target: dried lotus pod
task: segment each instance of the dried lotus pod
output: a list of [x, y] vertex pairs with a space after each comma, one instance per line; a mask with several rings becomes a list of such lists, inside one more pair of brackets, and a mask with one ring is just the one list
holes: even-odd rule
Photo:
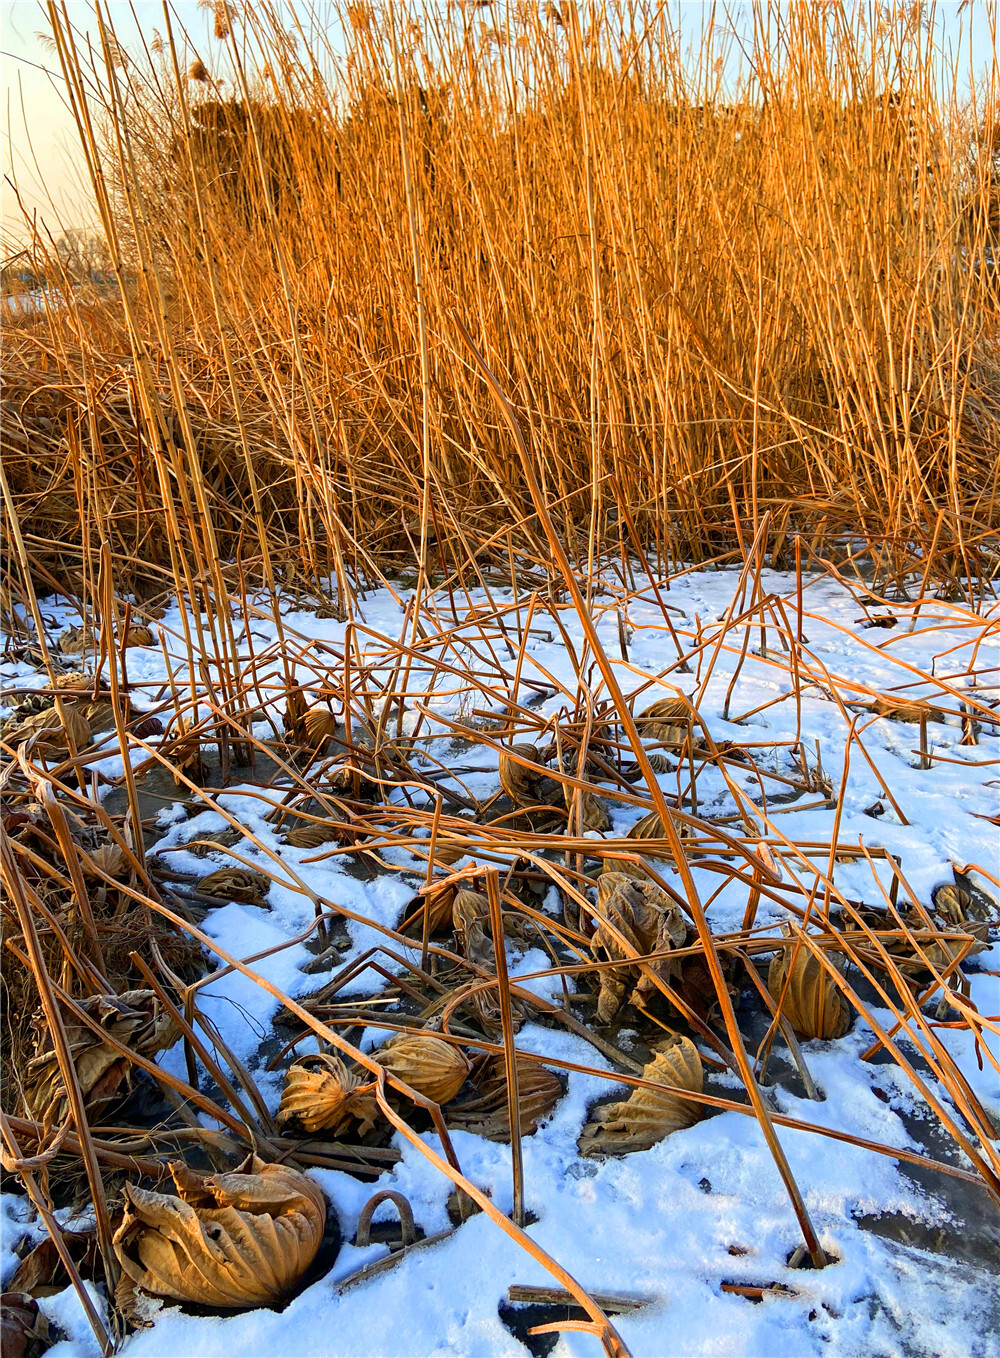
[[[180, 1035], [169, 1012], [151, 990], [135, 990], [116, 995], [95, 995], [76, 1001], [82, 1009], [119, 1042], [148, 1057], [173, 1045]], [[69, 1011], [64, 1011], [63, 1022], [77, 1077], [88, 1111], [96, 1112], [131, 1087], [134, 1064]], [[24, 1080], [24, 1101], [31, 1117], [47, 1126], [63, 1122], [68, 1105], [61, 1073], [44, 1015], [40, 1012], [33, 1018], [34, 1052], [27, 1065]]]
[[968, 892], [954, 884], [944, 884], [934, 889], [932, 896], [934, 907], [941, 916], [952, 924], [960, 925], [969, 919], [972, 908], [972, 898]]
[[[591, 1122], [584, 1127], [579, 1142], [580, 1154], [588, 1155], [646, 1150], [672, 1132], [690, 1127], [702, 1118], [701, 1106], [693, 1100], [684, 1099], [668, 1091], [636, 1087], [626, 1100], [598, 1107]], [[685, 1036], [675, 1036], [662, 1046], [642, 1071], [642, 1078], [697, 1093], [703, 1090], [703, 1068], [701, 1058], [693, 1042]]]
[[310, 1267], [322, 1243], [327, 1207], [319, 1185], [287, 1165], [267, 1164], [251, 1154], [236, 1172], [203, 1177], [192, 1172], [180, 1161], [170, 1165], [179, 1195], [161, 1194], [126, 1184], [126, 1214], [114, 1237], [115, 1250], [124, 1272], [145, 1292], [172, 1300], [232, 1310], [269, 1305], [285, 1299]]
[[[597, 926], [590, 945], [596, 957], [602, 953], [610, 960], [626, 959], [629, 955], [616, 936], [621, 934], [637, 955], [646, 956], [655, 953], [668, 953], [686, 943], [687, 929], [679, 910], [663, 890], [650, 880], [635, 878], [625, 873], [605, 872], [598, 878]], [[656, 986], [650, 975], [633, 966], [601, 970], [597, 1010], [597, 1020], [606, 1024], [614, 1018], [630, 990], [632, 1001], [643, 1003]], [[678, 967], [667, 956], [645, 964], [648, 971], [668, 984], [673, 978]]]
[[[515, 807], [524, 808], [551, 804], [552, 798], [559, 795], [559, 785], [545, 771], [540, 762], [541, 757], [537, 746], [529, 743], [515, 743], [510, 748], [510, 753], [501, 753], [499, 760], [499, 775], [501, 786]], [[515, 755], [534, 764], [536, 768], [529, 768], [515, 759]]]
[[[844, 1036], [851, 1024], [851, 1009], [843, 995], [813, 953], [802, 944], [792, 966], [782, 1010], [797, 1035], [804, 1038], [831, 1040]], [[770, 964], [768, 975], [768, 990], [776, 1003], [780, 1001], [788, 972], [788, 962], [793, 950], [789, 949], [775, 955]]]
[[[505, 1060], [501, 1054], [489, 1058], [472, 1078], [478, 1094], [447, 1110], [448, 1124], [498, 1142], [510, 1142], [511, 1136]], [[541, 1122], [549, 1116], [565, 1090], [558, 1076], [539, 1063], [517, 1053], [518, 1096], [520, 1133], [522, 1137], [533, 1134]]]
[[335, 736], [337, 728], [337, 720], [334, 714], [326, 707], [319, 705], [308, 709], [304, 712], [301, 721], [306, 743], [312, 746], [323, 746], [328, 741]]
[[264, 906], [271, 882], [264, 874], [241, 866], [233, 866], [219, 869], [200, 879], [197, 884], [197, 890], [202, 894], [251, 905]]
[[151, 629], [144, 625], [136, 623], [130, 623], [124, 639], [124, 646], [129, 647], [148, 647], [154, 645], [154, 637]]
[[63, 654], [80, 654], [95, 650], [97, 645], [97, 635], [89, 625], [68, 629], [60, 634], [56, 642]]
[[459, 1092], [471, 1069], [471, 1062], [461, 1049], [432, 1034], [426, 1033], [404, 1033], [390, 1039], [373, 1054], [386, 1071], [409, 1085], [417, 1092], [439, 1104], [448, 1103]]
[[642, 737], [664, 743], [681, 744], [690, 733], [693, 717], [690, 705], [682, 699], [669, 696], [655, 702], [643, 710], [634, 720], [639, 733]]
[[121, 848], [114, 844], [99, 845], [83, 857], [82, 866], [83, 873], [86, 878], [101, 880], [100, 872], [114, 878], [126, 876], [129, 869], [126, 857]]
[[91, 728], [85, 717], [74, 704], [63, 703], [64, 723], [60, 718], [58, 711], [54, 706], [27, 717], [9, 737], [11, 743], [18, 745], [32, 737], [36, 738], [37, 748], [68, 751], [70, 738], [78, 751], [91, 743]]
[[337, 838], [337, 828], [329, 823], [325, 822], [310, 822], [291, 830], [285, 835], [284, 842], [292, 847], [308, 849], [316, 848]]
[[367, 1083], [357, 1074], [351, 1071], [339, 1057], [328, 1054], [301, 1057], [288, 1070], [277, 1116], [277, 1128], [282, 1132], [292, 1125], [310, 1133], [325, 1130], [339, 1135], [353, 1120], [361, 1123], [359, 1130], [361, 1135], [372, 1129], [379, 1115], [378, 1103], [373, 1093], [374, 1083], [370, 1078]]

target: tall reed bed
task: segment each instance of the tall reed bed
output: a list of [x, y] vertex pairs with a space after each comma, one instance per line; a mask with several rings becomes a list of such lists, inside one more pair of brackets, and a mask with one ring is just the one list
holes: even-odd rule
[[[10, 487], [33, 558], [76, 592], [91, 588], [97, 544], [108, 541], [121, 579], [146, 587], [220, 585], [222, 565], [238, 557], [264, 581], [283, 571], [314, 588], [334, 573], [347, 608], [350, 576], [466, 568], [473, 554], [550, 565], [520, 466], [462, 333], [463, 326], [515, 410], [562, 539], [580, 567], [640, 541], [662, 563], [705, 559], [751, 538], [768, 510], [773, 558], [789, 561], [794, 533], [819, 554], [865, 549], [887, 577], [932, 564], [934, 579], [976, 578], [993, 570], [1000, 440], [1000, 292], [996, 275], [997, 63], [979, 85], [970, 43], [945, 56], [926, 6], [756, 5], [747, 13], [680, 27], [662, 4], [411, 6], [218, 6], [204, 43], [167, 15], [144, 53], [124, 52], [102, 12], [88, 47], [65, 8], [50, 4], [53, 39], [76, 115], [120, 292], [88, 300], [63, 287], [66, 303], [11, 335], [6, 370]], [[40, 266], [55, 280], [60, 266], [39, 236]]]

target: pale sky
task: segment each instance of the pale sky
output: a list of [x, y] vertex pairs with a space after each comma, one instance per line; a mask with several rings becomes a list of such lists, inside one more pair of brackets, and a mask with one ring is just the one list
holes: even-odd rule
[[[0, 71], [2, 90], [2, 256], [7, 256], [23, 232], [21, 211], [6, 178], [15, 179], [25, 206], [43, 218], [55, 236], [62, 226], [80, 226], [88, 217], [89, 188], [82, 188], [77, 133], [65, 102], [57, 56], [39, 32], [48, 32], [48, 20], [41, 0], [0, 0]], [[970, 57], [978, 81], [995, 61], [986, 13], [988, 0], [974, 0], [963, 8], [957, 0], [944, 0], [937, 7], [939, 37]], [[139, 28], [149, 40], [154, 28], [163, 28], [162, 0], [108, 0], [106, 6], [119, 41], [130, 50], [140, 50]], [[204, 56], [217, 47], [211, 36], [212, 14], [194, 0], [174, 0], [175, 31], [185, 29]], [[90, 0], [66, 0], [69, 16], [81, 32], [96, 32]], [[669, 11], [693, 17], [705, 13], [704, 0], [690, 0], [678, 6], [674, 0]]]

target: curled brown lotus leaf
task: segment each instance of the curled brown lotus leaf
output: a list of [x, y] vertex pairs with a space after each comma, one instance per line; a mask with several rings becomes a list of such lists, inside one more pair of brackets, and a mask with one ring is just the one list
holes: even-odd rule
[[770, 964], [768, 975], [768, 990], [776, 1003], [780, 1001], [788, 977], [782, 1010], [797, 1035], [804, 1038], [830, 1040], [842, 1037], [850, 1028], [852, 1016], [849, 1004], [814, 954], [803, 945], [798, 948], [794, 963], [790, 963], [790, 958], [795, 949], [789, 949], [775, 955]]
[[63, 654], [82, 654], [95, 649], [97, 644], [97, 636], [89, 624], [79, 627], [67, 629], [58, 636], [58, 645]]
[[114, 878], [123, 877], [128, 874], [128, 863], [124, 852], [117, 845], [107, 844], [96, 847], [83, 857], [82, 868], [84, 876], [90, 879], [101, 880], [101, 873]]
[[[505, 1060], [502, 1054], [488, 1058], [473, 1076], [477, 1094], [448, 1110], [448, 1121], [450, 1125], [498, 1142], [508, 1142], [511, 1136]], [[525, 1136], [533, 1134], [541, 1122], [549, 1116], [564, 1092], [563, 1084], [557, 1076], [539, 1063], [518, 1054], [516, 1058], [518, 1081], [518, 1095], [520, 1135]]]
[[47, 1319], [40, 1311], [37, 1302], [27, 1293], [12, 1289], [3, 1293], [0, 1299], [0, 1331], [2, 1335], [2, 1358], [39, 1358], [52, 1343]]
[[655, 774], [665, 774], [671, 770], [671, 765], [667, 756], [659, 752], [654, 751], [647, 754], [647, 762]]
[[158, 717], [150, 716], [140, 720], [133, 726], [132, 731], [137, 738], [145, 740], [163, 733], [164, 729], [163, 723]]
[[[579, 1142], [580, 1154], [622, 1153], [647, 1149], [671, 1133], [694, 1125], [702, 1116], [701, 1106], [693, 1100], [685, 1099], [667, 1090], [635, 1087], [626, 1100], [597, 1107], [591, 1122], [584, 1127]], [[693, 1042], [685, 1036], [675, 1036], [666, 1042], [643, 1069], [642, 1079], [701, 1094], [703, 1087], [703, 1068], [701, 1058]]]
[[360, 1122], [359, 1133], [363, 1135], [373, 1128], [379, 1115], [378, 1103], [373, 1093], [374, 1082], [370, 1079], [366, 1082], [359, 1074], [349, 1069], [342, 1059], [331, 1054], [319, 1054], [301, 1058], [288, 1069], [277, 1118], [277, 1126], [280, 1131], [299, 1127], [309, 1133], [325, 1130], [338, 1135], [354, 1121]]
[[285, 710], [283, 716], [283, 726], [285, 734], [288, 740], [294, 743], [304, 743], [305, 735], [303, 722], [308, 706], [305, 696], [300, 689], [292, 689], [287, 692]]
[[635, 724], [641, 736], [664, 743], [681, 744], [689, 734], [693, 719], [691, 709], [688, 703], [679, 698], [668, 697], [654, 702], [635, 718]]
[[[540, 762], [541, 756], [536, 744], [514, 743], [510, 748], [510, 753], [501, 753], [499, 759], [499, 775], [501, 786], [515, 807], [524, 808], [552, 804], [554, 798], [559, 796], [559, 784], [547, 774]], [[517, 759], [528, 761], [537, 767], [531, 769]]]
[[93, 683], [92, 677], [80, 671], [68, 671], [64, 673], [54, 675], [47, 686], [50, 690], [68, 691], [72, 692], [83, 691], [88, 692], [92, 691]]
[[968, 892], [954, 884], [944, 884], [935, 888], [932, 894], [932, 901], [937, 912], [950, 923], [957, 925], [964, 923], [970, 916], [972, 908], [972, 897]]
[[387, 1072], [409, 1085], [417, 1092], [439, 1104], [446, 1104], [458, 1094], [471, 1069], [471, 1062], [461, 1049], [432, 1034], [426, 1033], [404, 1033], [390, 1039], [373, 1054]]
[[264, 906], [271, 882], [265, 875], [252, 869], [234, 866], [218, 869], [200, 879], [197, 884], [197, 890], [201, 893], [230, 901], [259, 906]]
[[[644, 840], [648, 839], [659, 840], [666, 838], [665, 830], [660, 816], [655, 811], [649, 813], [633, 825], [628, 832], [626, 837], [630, 839]], [[678, 834], [681, 839], [689, 837], [691, 831], [687, 825], [677, 823], [676, 827]]]
[[234, 1172], [201, 1177], [177, 1161], [170, 1166], [179, 1195], [157, 1193], [127, 1184], [125, 1217], [114, 1234], [114, 1245], [121, 1267], [139, 1288], [155, 1296], [228, 1310], [246, 1309], [276, 1303], [287, 1297], [310, 1267], [322, 1242], [326, 1216], [326, 1202], [317, 1184], [287, 1165], [267, 1164], [252, 1155]]
[[[636, 878], [624, 873], [605, 872], [598, 878], [597, 927], [591, 941], [592, 952], [613, 961], [627, 958], [628, 954], [609, 925], [627, 941], [636, 954], [668, 953], [686, 943], [687, 929], [680, 912], [663, 890], [650, 880]], [[656, 987], [652, 977], [633, 965], [601, 970], [597, 1010], [597, 1020], [606, 1024], [613, 1019], [630, 991], [632, 1001], [642, 1003]], [[674, 978], [678, 968], [667, 956], [645, 964], [654, 975], [667, 982]]]
[[322, 745], [335, 736], [337, 728], [337, 720], [332, 711], [326, 707], [319, 705], [306, 710], [302, 717], [302, 728], [304, 732], [306, 742], [310, 745]]
[[[148, 1058], [171, 1046], [181, 1035], [171, 1015], [151, 990], [135, 990], [116, 995], [96, 995], [76, 1001], [80, 1007], [116, 1040]], [[73, 1014], [64, 1009], [63, 1020], [70, 1051], [87, 1110], [96, 1112], [130, 1088], [134, 1064]], [[24, 1102], [31, 1117], [47, 1126], [62, 1123], [67, 1115], [68, 1103], [59, 1064], [44, 1015], [40, 1011], [31, 1022], [34, 1029], [34, 1053], [27, 1063], [24, 1080]]]
[[[580, 815], [583, 829], [604, 832], [611, 828], [611, 818], [606, 804], [594, 794], [583, 790], [580, 800]], [[568, 812], [572, 810], [576, 790], [567, 784], [563, 786], [564, 798]]]
[[[108, 695], [94, 699], [86, 698], [73, 704], [96, 732], [110, 730], [115, 724], [115, 709]], [[124, 721], [130, 720], [132, 713], [132, 707], [126, 695], [119, 695], [119, 707]]]
[[415, 907], [407, 916], [399, 927], [402, 933], [422, 935], [425, 909], [430, 916], [428, 928], [430, 936], [446, 933], [452, 928], [452, 914], [455, 889], [454, 884], [442, 884], [433, 887], [416, 900]]
[[53, 706], [31, 714], [14, 730], [8, 738], [12, 744], [19, 745], [32, 737], [36, 737], [36, 745], [40, 748], [68, 751], [70, 738], [78, 751], [91, 743], [91, 728], [86, 718], [75, 704], [63, 703], [64, 721], [60, 719], [58, 709]]
[[144, 625], [135, 623], [131, 623], [126, 634], [124, 643], [126, 647], [148, 647], [154, 645], [154, 637], [151, 629]]
[[455, 893], [452, 905], [452, 921], [455, 931], [460, 934], [467, 934], [474, 925], [489, 919], [490, 913], [489, 899], [485, 894], [463, 887]]
[[944, 713], [926, 704], [896, 700], [886, 697], [880, 697], [874, 703], [872, 709], [878, 716], [891, 720], [907, 724], [919, 724], [922, 719], [932, 722], [944, 722]]
[[293, 847], [307, 849], [319, 847], [337, 838], [337, 827], [327, 822], [312, 822], [290, 830], [285, 836], [285, 843]]

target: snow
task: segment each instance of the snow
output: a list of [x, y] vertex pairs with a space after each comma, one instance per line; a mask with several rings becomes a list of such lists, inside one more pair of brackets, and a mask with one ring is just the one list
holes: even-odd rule
[[[824, 1136], [782, 1127], [777, 1131], [824, 1247], [840, 1261], [819, 1272], [786, 1267], [801, 1235], [756, 1120], [729, 1110], [621, 1159], [580, 1159], [576, 1142], [594, 1099], [624, 1088], [601, 1076], [572, 1073], [551, 1119], [523, 1143], [529, 1235], [589, 1290], [649, 1295], [652, 1304], [612, 1321], [634, 1355], [874, 1356], [939, 1354], [944, 1358], [990, 1358], [999, 1353], [1000, 1283], [997, 1267], [921, 1250], [863, 1228], [857, 1218], [889, 1213], [930, 1226], [966, 1229], [947, 1199], [893, 1159]], [[924, 607], [910, 632], [910, 607], [900, 603], [893, 630], [864, 626], [887, 607], [858, 602], [863, 590], [820, 575], [807, 578], [804, 661], [817, 682], [800, 697], [802, 742], [843, 796], [837, 844], [892, 852], [920, 902], [969, 862], [997, 873], [997, 839], [998, 728], [983, 725], [977, 745], [964, 746], [959, 716], [927, 724], [931, 769], [919, 768], [918, 728], [865, 714], [857, 724], [863, 746], [909, 823], [901, 824], [856, 742], [845, 764], [848, 726], [840, 706], [893, 691], [956, 711], [974, 655], [977, 699], [996, 700], [999, 613], [940, 600]], [[155, 1324], [125, 1342], [126, 1358], [408, 1355], [521, 1355], [526, 1351], [497, 1315], [511, 1283], [553, 1284], [543, 1268], [481, 1213], [436, 1245], [413, 1251], [390, 1270], [340, 1292], [337, 1284], [387, 1248], [351, 1246], [362, 1205], [382, 1187], [403, 1192], [427, 1235], [448, 1229], [449, 1181], [399, 1135], [400, 1162], [374, 1182], [362, 1183], [339, 1171], [315, 1170], [346, 1241], [331, 1271], [279, 1312], [257, 1311], [226, 1318], [194, 1317], [167, 1303], [155, 1308]], [[335, 844], [305, 851], [280, 844], [256, 786], [235, 786], [190, 819], [166, 807], [156, 850], [173, 870], [205, 874], [227, 860], [194, 856], [185, 846], [227, 826], [223, 810], [256, 836], [239, 847], [242, 858], [278, 876], [265, 910], [235, 903], [209, 912], [203, 931], [226, 951], [244, 958], [275, 948], [253, 968], [284, 993], [300, 998], [329, 979], [301, 970], [313, 957], [302, 942], [281, 948], [314, 919], [309, 890], [383, 927], [397, 924], [413, 894], [415, 877], [397, 872], [359, 881]], [[593, 605], [599, 633], [627, 693], [649, 684], [635, 708], [676, 691], [693, 697], [715, 741], [757, 742], [760, 765], [789, 778], [802, 774], [791, 753], [799, 722], [785, 655], [772, 626], [760, 656], [758, 624], [723, 716], [744, 630], [733, 629], [708, 676], [711, 644], [695, 673], [681, 673], [653, 591], [638, 577], [639, 597], [606, 586]], [[859, 1060], [873, 1034], [860, 1020], [840, 1041], [803, 1043], [805, 1059], [826, 1099], [817, 1104], [774, 1086], [775, 1107], [788, 1116], [891, 1146], [943, 1157], [916, 1136], [928, 1107], [898, 1067]], [[403, 732], [419, 731], [424, 752], [461, 770], [448, 785], [487, 797], [496, 786], [497, 753], [485, 744], [455, 753], [450, 739], [489, 698], [448, 674], [417, 704], [426, 672], [414, 664]], [[282, 1073], [265, 1074], [258, 1050], [280, 1002], [245, 976], [233, 972], [201, 988], [199, 1001], [276, 1109]], [[544, 719], [576, 699], [577, 670], [558, 629], [537, 607], [516, 697]], [[736, 573], [701, 569], [674, 579], [664, 597], [682, 642], [691, 647], [699, 624], [709, 640], [733, 602]], [[297, 609], [283, 618], [297, 680], [317, 686], [343, 653], [346, 624]], [[388, 681], [404, 624], [405, 590], [365, 595], [355, 637], [376, 681]], [[505, 1213], [512, 1209], [511, 1148], [456, 1130], [452, 1139], [464, 1173]], [[798, 798], [805, 810], [771, 800], [780, 783], [767, 784], [773, 826], [791, 841], [829, 844], [837, 813], [820, 792]], [[965, 1029], [935, 1029], [986, 1109], [1000, 1122], [1000, 1078]], [[506, 694], [501, 670], [513, 671], [499, 628], [490, 628], [495, 661], [471, 623], [445, 658]], [[528, 1022], [518, 1035], [519, 1048], [611, 1072], [605, 1059], [579, 1036]], [[50, 1352], [57, 1358], [97, 1351], [72, 1289], [42, 1304], [69, 1337]], [[168, 676], [159, 645], [128, 650], [136, 706], [153, 706]], [[562, 988], [543, 949], [508, 947], [511, 973], [537, 994], [558, 999]], [[273, 623], [262, 610], [251, 622], [260, 684], [277, 697], [285, 682]], [[968, 962], [972, 1001], [983, 1016], [998, 1014], [1000, 945]], [[885, 903], [863, 857], [835, 864], [835, 884], [848, 899]], [[719, 771], [708, 768], [698, 779], [699, 815], [733, 815], [740, 809]], [[741, 928], [747, 889], [735, 881], [716, 895], [707, 913], [716, 932]], [[764, 570], [761, 591], [782, 600], [794, 626], [795, 578]], [[493, 590], [515, 649], [528, 601]], [[555, 1341], [554, 1358], [601, 1353], [594, 1336], [569, 1331]], [[788, 1286], [795, 1295], [767, 1295], [760, 1304], [721, 1290], [722, 1282]], [[176, 606], [161, 622], [178, 678], [186, 662]], [[383, 940], [376, 928], [350, 921], [347, 961]], [[754, 773], [729, 767], [752, 817], [761, 789]], [[456, 625], [441, 593], [425, 607], [427, 628]], [[584, 630], [569, 608], [559, 614], [576, 658], [584, 652]], [[704, 901], [717, 892], [722, 878], [694, 860], [694, 879]], [[24, 1203], [3, 1198], [5, 1235], [24, 1230]], [[612, 802], [613, 837], [623, 836], [641, 810]], [[995, 1210], [984, 1191], [971, 1190], [969, 1210], [981, 1226]], [[343, 994], [371, 995], [383, 978], [363, 971]], [[113, 735], [99, 769], [111, 778], [123, 770]], [[764, 898], [756, 922], [780, 922], [788, 912]], [[490, 605], [483, 591], [471, 591], [457, 611]], [[675, 796], [683, 770], [660, 775], [664, 791]], [[6, 1282], [16, 1262], [5, 1238], [1, 1275]], [[24, 677], [23, 665], [0, 670], [8, 688]], [[619, 649], [619, 612], [630, 635], [627, 660]], [[806, 863], [786, 854], [786, 868], [805, 880]], [[182, 1076], [180, 1047], [161, 1058]], [[403, 850], [384, 860], [422, 870]], [[362, 1043], [370, 1048], [386, 1035], [373, 1025]], [[876, 1021], [890, 1027], [893, 1014], [873, 1007]], [[935, 1095], [950, 1104], [946, 1091], [927, 1075]], [[782, 698], [741, 722], [731, 719]], [[713, 1093], [735, 1092], [720, 1079]]]

